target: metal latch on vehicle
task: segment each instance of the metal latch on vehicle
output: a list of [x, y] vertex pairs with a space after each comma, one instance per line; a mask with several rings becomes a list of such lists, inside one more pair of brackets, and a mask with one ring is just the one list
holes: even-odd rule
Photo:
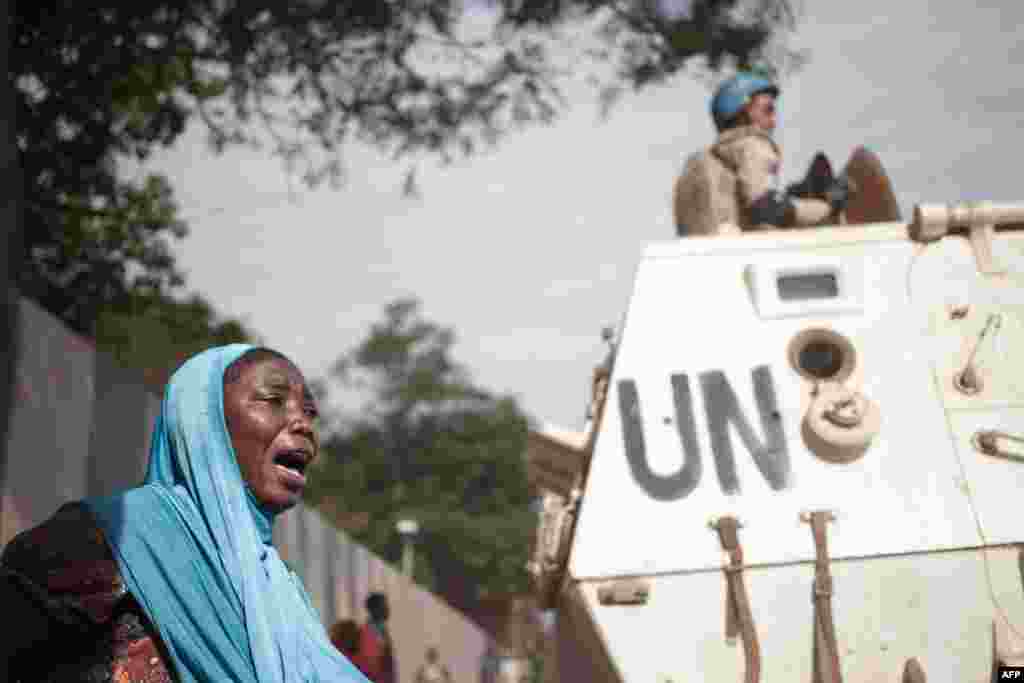
[[972, 348], [963, 369], [954, 376], [954, 385], [957, 390], [966, 395], [975, 395], [983, 390], [983, 382], [975, 363], [976, 357], [986, 338], [993, 337], [1000, 329], [1003, 317], [999, 314], [990, 314], [984, 326]]

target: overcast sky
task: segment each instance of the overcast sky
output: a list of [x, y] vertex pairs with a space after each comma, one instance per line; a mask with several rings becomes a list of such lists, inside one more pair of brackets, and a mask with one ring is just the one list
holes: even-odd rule
[[[350, 154], [350, 180], [343, 190], [301, 191], [292, 202], [280, 163], [257, 152], [235, 151], [218, 157], [207, 151], [198, 126], [150, 166], [170, 177], [192, 233], [177, 251], [191, 287], [207, 296], [223, 313], [242, 317], [273, 346], [291, 356], [311, 377], [321, 374], [338, 354], [358, 343], [389, 301], [408, 294], [422, 298], [426, 317], [457, 330], [456, 356], [486, 388], [519, 396], [525, 410], [540, 420], [569, 428], [581, 428], [592, 366], [604, 357], [600, 327], [621, 321], [637, 263], [645, 244], [674, 238], [670, 202], [672, 184], [686, 156], [712, 139], [707, 87], [682, 76], [670, 85], [626, 98], [608, 122], [600, 123], [594, 107], [581, 101], [555, 125], [508, 137], [497, 151], [445, 169], [426, 167], [420, 171], [421, 201], [400, 197], [403, 168], [354, 149]], [[838, 169], [856, 144], [866, 144], [883, 157], [906, 215], [916, 202], [970, 199], [1022, 200], [1020, 113], [1024, 104], [1024, 3], [1006, 1], [991, 9], [955, 2], [804, 0], [805, 11], [796, 42], [811, 51], [809, 65], [784, 83], [778, 138], [784, 149], [783, 180], [796, 180], [817, 150], [825, 151]], [[688, 292], [675, 292], [671, 298], [682, 305]]]

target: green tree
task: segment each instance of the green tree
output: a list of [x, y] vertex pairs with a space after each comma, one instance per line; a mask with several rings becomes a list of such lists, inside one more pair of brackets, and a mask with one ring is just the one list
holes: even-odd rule
[[[65, 198], [60, 215], [61, 226], [48, 233], [45, 243], [33, 243], [31, 267], [24, 270], [19, 283], [22, 293], [38, 301], [76, 330], [90, 336], [97, 336], [96, 324], [102, 312], [123, 309], [136, 302], [135, 296], [152, 297], [166, 295], [182, 287], [184, 278], [176, 266], [170, 248], [170, 240], [183, 238], [187, 233], [186, 224], [178, 218], [170, 186], [164, 177], [152, 175], [139, 184], [118, 182], [113, 190], [114, 198], [108, 203], [82, 196]], [[30, 203], [29, 214], [36, 207]]]
[[197, 294], [183, 295], [184, 278], [174, 262], [168, 237], [181, 238], [187, 234], [186, 224], [179, 219], [170, 186], [163, 176], [149, 175], [138, 185], [122, 183], [117, 186], [117, 202], [100, 210], [82, 201], [67, 201], [63, 217], [69, 227], [57, 233], [49, 248], [35, 251], [34, 268], [23, 273], [21, 292], [41, 301], [74, 329], [93, 338], [98, 348], [114, 355], [122, 365], [140, 370], [153, 388], [161, 388], [172, 371], [186, 358], [210, 346], [253, 340], [254, 334], [239, 320], [220, 317], [210, 303]]
[[184, 278], [174, 262], [168, 236], [180, 239], [188, 233], [185, 223], [179, 219], [170, 186], [164, 177], [150, 174], [139, 185], [121, 184], [118, 188], [118, 203], [103, 210], [69, 204], [65, 216], [75, 228], [60, 232], [52, 250], [37, 252], [36, 269], [28, 272], [22, 282], [28, 293], [49, 303], [50, 309], [74, 328], [93, 337], [98, 349], [114, 354], [122, 365], [140, 370], [153, 388], [161, 388], [170, 374], [183, 360], [211, 346], [252, 340], [256, 337], [240, 320], [221, 317], [209, 302], [198, 294], [184, 295]]
[[162, 293], [137, 289], [121, 300], [101, 312], [97, 321], [95, 341], [98, 348], [114, 355], [122, 366], [134, 368], [141, 372], [150, 386], [158, 389], [163, 387], [170, 375], [180, 364], [193, 355], [210, 347], [233, 343], [256, 341], [256, 335], [242, 322], [236, 319], [221, 317], [203, 297], [195, 294], [183, 299], [177, 299]]
[[[176, 272], [158, 237], [181, 238], [181, 225], [147, 214], [136, 216], [127, 208], [144, 204], [157, 214], [168, 195], [158, 179], [134, 185], [118, 177], [117, 162], [125, 157], [146, 159], [155, 148], [173, 144], [191, 119], [202, 121], [215, 148], [265, 141], [311, 183], [340, 176], [342, 149], [358, 140], [400, 157], [438, 156], [447, 160], [494, 143], [507, 131], [551, 120], [562, 107], [553, 31], [564, 26], [589, 27], [591, 40], [573, 53], [574, 72], [584, 57], [609, 71], [606, 92], [658, 83], [701, 56], [712, 70], [731, 63], [745, 64], [778, 54], [769, 48], [794, 25], [788, 0], [466, 0], [495, 9], [497, 18], [493, 31], [471, 40], [460, 32], [463, 3], [455, 0], [354, 0], [350, 2], [261, 0], [136, 0], [124, 3], [40, 0], [8, 3], [12, 27], [7, 76], [15, 91], [15, 139], [25, 181], [23, 235], [9, 222], [6, 246], [21, 253], [19, 287], [77, 330], [91, 334], [100, 311], [128, 296], [137, 270], [162, 292], [174, 287]], [[670, 11], [676, 4], [690, 7], [687, 14]]]
[[387, 305], [383, 321], [374, 325], [362, 343], [337, 361], [331, 378], [368, 398], [359, 415], [349, 415], [325, 442], [323, 463], [316, 469], [308, 493], [309, 501], [343, 523], [362, 512], [364, 525], [348, 531], [359, 541], [389, 560], [397, 562], [402, 549], [395, 525], [399, 518], [410, 517], [419, 521], [421, 531], [417, 541], [416, 579], [457, 603], [479, 597], [473, 586], [490, 593], [523, 590], [527, 586], [525, 566], [535, 522], [523, 459], [529, 422], [512, 397], [496, 396], [473, 383], [467, 371], [452, 358], [453, 331], [423, 319], [418, 301], [406, 299]]

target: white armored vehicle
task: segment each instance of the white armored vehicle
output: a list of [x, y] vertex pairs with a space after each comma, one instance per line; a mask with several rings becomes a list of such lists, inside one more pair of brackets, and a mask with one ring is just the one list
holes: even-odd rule
[[1020, 546], [1024, 539], [1024, 348], [1024, 230], [1024, 205], [917, 206], [911, 222], [689, 238], [651, 245], [643, 255], [607, 376], [597, 376], [594, 415], [587, 435], [534, 434], [530, 459], [548, 493], [532, 569], [544, 604], [558, 609], [558, 667], [561, 681], [652, 683], [710, 681], [859, 683], [906, 680], [980, 683], [991, 680], [996, 665], [1024, 665], [1024, 589]]

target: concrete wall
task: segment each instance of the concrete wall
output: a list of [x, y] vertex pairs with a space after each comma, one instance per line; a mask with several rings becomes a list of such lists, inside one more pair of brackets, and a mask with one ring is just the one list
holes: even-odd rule
[[[30, 301], [21, 300], [20, 356], [17, 360], [15, 397], [8, 440], [8, 461], [0, 476], [0, 547], [16, 534], [45, 520], [63, 503], [94, 495], [102, 495], [140, 483], [144, 475], [152, 426], [160, 406], [160, 398], [145, 387], [138, 374], [120, 367]], [[411, 683], [428, 646], [437, 646], [456, 683], [478, 683], [491, 642], [484, 632], [442, 600], [405, 579], [396, 569], [326, 524], [315, 510], [301, 506], [280, 517], [274, 534], [282, 556], [301, 576], [326, 625], [347, 617], [362, 622], [366, 617], [362, 602], [370, 591], [386, 592], [392, 607], [391, 628], [401, 683]]]
[[436, 646], [456, 682], [478, 682], [490, 642], [486, 634], [439, 598], [411, 583], [392, 566], [324, 523], [315, 511], [304, 508], [283, 515], [275, 531], [276, 544], [282, 556], [301, 576], [314, 603], [328, 623], [347, 618], [362, 622], [366, 617], [363, 603], [368, 592], [379, 591], [388, 595], [392, 614], [390, 628], [395, 646], [400, 681], [411, 683], [417, 668], [423, 661], [426, 647]]
[[65, 502], [139, 482], [147, 450], [148, 426], [137, 416], [141, 410], [148, 414], [158, 408], [159, 400], [140, 385], [123, 384], [114, 364], [100, 361], [90, 343], [66, 330], [55, 318], [23, 299], [20, 306], [20, 352], [15, 371], [15, 399], [9, 425], [6, 469], [0, 481], [3, 502], [0, 511], [0, 543], [5, 543], [21, 530], [42, 522]]

